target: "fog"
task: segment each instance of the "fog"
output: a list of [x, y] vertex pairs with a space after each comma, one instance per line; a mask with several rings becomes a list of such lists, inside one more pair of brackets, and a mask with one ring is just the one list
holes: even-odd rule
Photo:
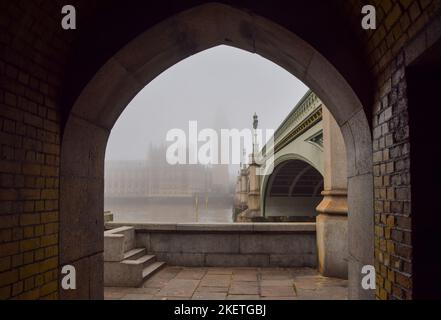
[[[288, 114], [307, 91], [307, 87], [288, 72], [258, 55], [226, 46], [219, 46], [195, 55], [177, 64], [164, 72], [144, 88], [125, 109], [111, 132], [106, 152], [105, 193], [105, 208], [113, 213], [115, 221], [186, 222], [232, 222], [233, 195], [238, 165], [216, 165], [207, 167], [203, 165], [167, 165], [166, 160], [166, 149], [174, 142], [167, 142], [167, 133], [173, 129], [181, 129], [189, 136], [189, 121], [197, 121], [198, 131], [205, 129], [251, 129], [255, 112], [259, 118], [259, 128], [276, 130]], [[198, 199], [204, 203], [198, 210]], [[264, 140], [271, 138], [264, 135]], [[187, 146], [194, 143], [187, 141]]]
[[168, 129], [179, 128], [188, 133], [188, 122], [194, 120], [198, 121], [198, 128], [228, 129], [235, 128], [240, 129], [252, 127], [252, 117], [255, 112], [259, 115], [259, 129], [276, 129], [308, 89], [304, 84], [282, 68], [256, 54], [226, 46], [218, 46], [190, 57], [168, 69], [146, 86], [131, 102], [119, 118], [111, 133], [106, 152], [106, 160], [144, 160], [150, 144], [157, 145], [166, 144], [166, 136]]

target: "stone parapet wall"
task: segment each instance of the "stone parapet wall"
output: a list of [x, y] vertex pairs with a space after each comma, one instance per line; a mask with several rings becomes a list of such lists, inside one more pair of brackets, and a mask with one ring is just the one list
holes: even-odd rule
[[[239, 223], [237, 224], [129, 224], [135, 227], [137, 247], [145, 247], [149, 253], [157, 256], [158, 260], [163, 261], [171, 265], [202, 267], [208, 266], [213, 267], [317, 267], [317, 257], [315, 227], [315, 223]], [[105, 228], [112, 228], [129, 225], [123, 223], [108, 223]]]

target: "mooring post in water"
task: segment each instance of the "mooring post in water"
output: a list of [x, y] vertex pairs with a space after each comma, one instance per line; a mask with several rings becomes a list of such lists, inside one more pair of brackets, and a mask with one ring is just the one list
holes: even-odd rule
[[195, 198], [195, 208], [196, 222], [200, 221], [199, 220], [199, 214], [198, 210], [199, 204], [198, 195], [196, 195]]

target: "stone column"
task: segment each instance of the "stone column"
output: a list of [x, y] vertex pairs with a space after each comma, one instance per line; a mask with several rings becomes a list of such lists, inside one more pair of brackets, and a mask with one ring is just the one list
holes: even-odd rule
[[319, 271], [322, 275], [342, 278], [347, 279], [348, 275], [348, 236], [347, 232], [348, 220], [347, 214], [348, 210], [347, 205], [347, 172], [346, 151], [342, 135], [338, 125], [328, 110], [323, 106], [323, 132], [324, 154], [324, 190], [322, 194], [324, 198], [317, 208], [318, 214], [316, 222]]

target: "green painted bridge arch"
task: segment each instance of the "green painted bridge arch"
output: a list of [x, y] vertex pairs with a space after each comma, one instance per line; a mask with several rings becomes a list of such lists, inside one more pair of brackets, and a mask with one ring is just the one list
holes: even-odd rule
[[[265, 145], [262, 149], [262, 154], [266, 154], [263, 168], [263, 174], [260, 178], [260, 208], [262, 216], [289, 216], [294, 215], [303, 216], [308, 210], [311, 216], [315, 216], [315, 210], [310, 210], [316, 207], [322, 198], [319, 193], [323, 190], [324, 163], [323, 148], [323, 129], [322, 118], [324, 105], [314, 93], [309, 90], [275, 132], [273, 145]], [[323, 188], [318, 193], [313, 191], [310, 195], [293, 193], [281, 194], [273, 194], [280, 200], [269, 199], [272, 194], [271, 189], [274, 185], [274, 181], [283, 179], [280, 175], [290, 167], [289, 175], [284, 174], [291, 189], [295, 189], [296, 184], [304, 180], [305, 173], [314, 173], [315, 179], [308, 181]], [[273, 202], [279, 202], [280, 207], [273, 212], [274, 208], [268, 208], [268, 206], [277, 205]], [[298, 198], [294, 202], [289, 199]], [[294, 204], [303, 203], [299, 206]]]

